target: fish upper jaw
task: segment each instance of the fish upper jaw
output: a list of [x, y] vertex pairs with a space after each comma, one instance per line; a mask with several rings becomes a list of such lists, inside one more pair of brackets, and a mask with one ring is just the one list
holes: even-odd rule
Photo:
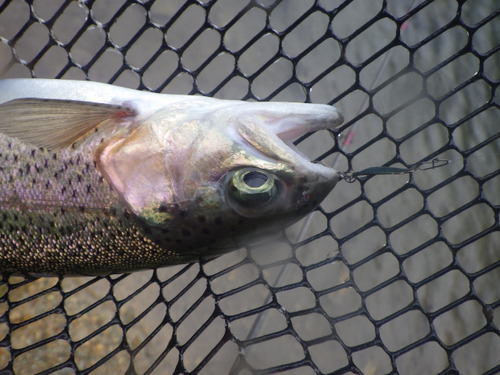
[[[310, 132], [325, 129], [333, 129], [340, 125], [343, 121], [343, 116], [339, 110], [333, 106], [320, 104], [281, 102], [238, 102], [242, 104], [231, 104], [231, 101], [224, 101], [230, 104], [221, 110], [224, 116], [229, 116], [237, 119], [241, 122], [243, 118], [251, 118], [262, 126], [264, 126], [284, 141], [292, 140]], [[230, 111], [234, 113], [230, 115], [226, 113]]]
[[325, 129], [334, 129], [343, 122], [343, 117], [340, 111], [333, 106], [318, 104], [288, 103], [270, 103], [274, 108], [272, 113], [267, 114], [265, 110], [262, 111], [265, 118], [264, 125], [280, 138], [284, 141], [290, 141], [295, 139], [310, 132]]

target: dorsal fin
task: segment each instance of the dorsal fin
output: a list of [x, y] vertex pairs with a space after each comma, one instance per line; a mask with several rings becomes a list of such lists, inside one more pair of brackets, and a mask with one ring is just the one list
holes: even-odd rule
[[116, 126], [121, 120], [135, 116], [136, 112], [131, 108], [123, 106], [70, 100], [23, 98], [6, 102], [0, 105], [0, 132], [6, 135], [34, 145], [52, 150], [68, 147], [91, 132], [100, 124], [106, 122], [105, 126], [111, 125]]

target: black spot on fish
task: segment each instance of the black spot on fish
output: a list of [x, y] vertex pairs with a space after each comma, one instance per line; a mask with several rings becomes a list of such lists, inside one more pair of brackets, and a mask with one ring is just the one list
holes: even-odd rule
[[217, 217], [214, 219], [214, 223], [217, 225], [222, 225], [223, 223], [223, 221], [221, 217]]
[[158, 208], [158, 212], [167, 212], [168, 210], [168, 206], [164, 204], [160, 204]]
[[202, 228], [201, 232], [204, 234], [206, 234], [206, 235], [210, 234], [210, 230], [207, 228]]
[[182, 231], [182, 235], [185, 237], [189, 237], [193, 234], [187, 229], [183, 228]]
[[206, 221], [206, 217], [203, 215], [199, 215], [198, 217], [198, 221], [201, 223], [205, 223]]

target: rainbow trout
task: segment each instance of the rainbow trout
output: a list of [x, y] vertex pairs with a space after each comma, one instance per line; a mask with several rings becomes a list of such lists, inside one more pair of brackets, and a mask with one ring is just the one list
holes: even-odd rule
[[332, 129], [342, 122], [342, 115], [333, 106], [312, 104], [243, 102], [194, 96], [158, 94], [133, 90], [95, 82], [34, 79], [10, 79], [0, 81], [0, 272], [69, 275], [95, 275], [126, 272], [194, 261], [206, 257], [213, 257], [248, 244], [261, 236], [286, 227], [309, 213], [326, 197], [338, 180], [338, 173], [333, 169], [305, 158], [293, 146], [291, 141], [300, 135], [320, 129]]

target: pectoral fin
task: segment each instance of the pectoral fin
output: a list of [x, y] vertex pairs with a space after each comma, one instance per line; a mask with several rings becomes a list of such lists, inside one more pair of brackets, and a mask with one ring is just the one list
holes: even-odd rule
[[40, 147], [55, 150], [70, 146], [94, 130], [101, 124], [105, 126], [116, 126], [119, 122], [136, 115], [134, 110], [124, 106], [68, 100], [24, 98], [10, 101], [0, 105], [0, 133]]

